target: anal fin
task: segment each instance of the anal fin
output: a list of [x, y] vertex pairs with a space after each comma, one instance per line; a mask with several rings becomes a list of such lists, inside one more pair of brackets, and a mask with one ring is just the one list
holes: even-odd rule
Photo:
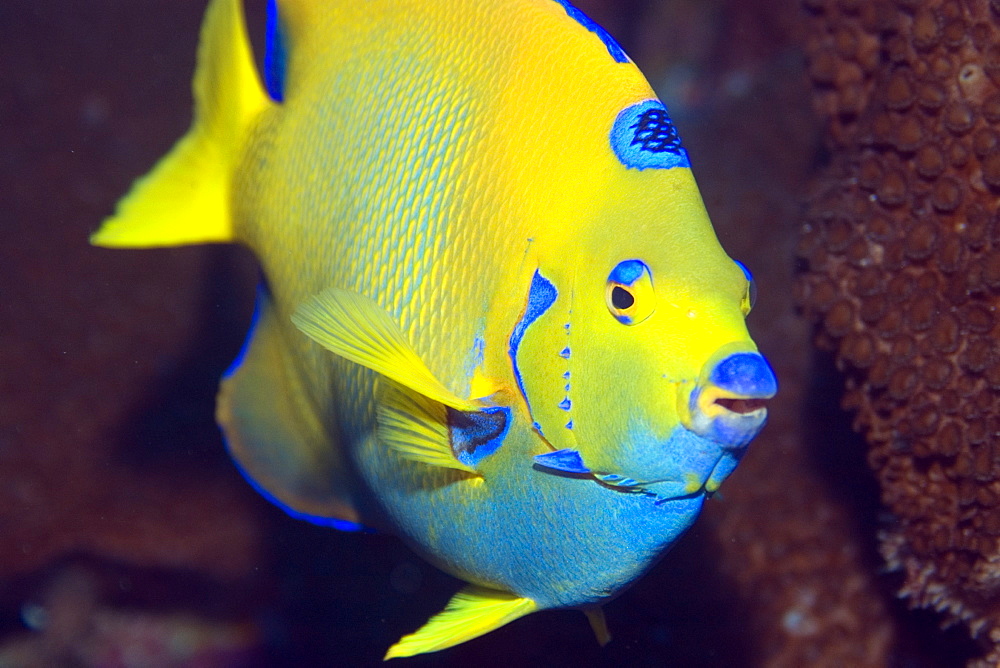
[[388, 659], [408, 656], [445, 649], [485, 634], [536, 610], [537, 606], [533, 600], [510, 593], [469, 584], [454, 596], [443, 611], [432, 617], [415, 633], [405, 636], [388, 650], [384, 658]]
[[230, 453], [249, 482], [266, 497], [294, 517], [344, 530], [364, 529], [352, 498], [354, 493], [349, 473], [345, 468], [344, 456], [298, 374], [294, 357], [265, 288], [260, 287], [258, 293], [254, 323], [240, 357], [225, 375], [218, 395], [216, 417], [223, 430]]

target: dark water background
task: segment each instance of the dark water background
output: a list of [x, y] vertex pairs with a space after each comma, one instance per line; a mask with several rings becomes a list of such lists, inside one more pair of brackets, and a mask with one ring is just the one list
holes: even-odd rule
[[[348, 535], [291, 520], [253, 493], [228, 460], [212, 418], [216, 382], [239, 348], [251, 312], [256, 270], [251, 256], [239, 248], [199, 247], [136, 252], [92, 249], [85, 242], [120, 194], [185, 132], [190, 118], [190, 82], [203, 1], [5, 0], [0, 5], [0, 472], [0, 666], [95, 665], [377, 665], [387, 646], [441, 609], [460, 583], [424, 563], [392, 537]], [[601, 650], [579, 612], [537, 613], [451, 651], [409, 659], [409, 665], [464, 665], [593, 666], [837, 665], [831, 657], [862, 655], [878, 630], [860, 623], [875, 600], [892, 637], [894, 665], [958, 665], [969, 652], [960, 632], [940, 634], [931, 615], [906, 613], [892, 595], [892, 580], [880, 578], [873, 537], [877, 497], [857, 441], [836, 409], [840, 385], [811, 364], [807, 329], [791, 307], [792, 261], [798, 215], [811, 175], [824, 158], [802, 65], [798, 2], [582, 0], [577, 4], [615, 35], [671, 106], [724, 246], [754, 270], [761, 293], [750, 327], [778, 372], [783, 392], [764, 435], [699, 523], [654, 571], [605, 609], [615, 641]], [[870, 598], [837, 602], [848, 619], [811, 628], [801, 621], [816, 611], [849, 567], [872, 581]], [[250, 6], [253, 34], [262, 35], [262, 1]]]

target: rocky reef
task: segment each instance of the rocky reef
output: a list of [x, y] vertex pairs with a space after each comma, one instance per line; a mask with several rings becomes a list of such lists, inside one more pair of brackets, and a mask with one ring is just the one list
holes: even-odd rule
[[[877, 479], [885, 514], [879, 523], [879, 549], [889, 568], [904, 574], [899, 590], [911, 606], [940, 610], [944, 624], [962, 622], [975, 637], [1000, 648], [1000, 358], [997, 340], [1000, 297], [1000, 126], [1000, 5], [983, 0], [867, 2], [806, 0], [808, 71], [824, 123], [830, 160], [810, 201], [798, 251], [806, 267], [799, 283], [799, 301], [808, 317], [819, 324], [820, 344], [833, 350], [848, 387], [843, 402], [869, 444], [867, 460]], [[994, 648], [983, 661], [1000, 662], [1000, 650]]]

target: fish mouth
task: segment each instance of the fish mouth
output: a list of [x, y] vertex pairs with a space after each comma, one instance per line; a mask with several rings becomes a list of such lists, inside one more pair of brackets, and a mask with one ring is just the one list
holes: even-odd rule
[[767, 418], [766, 402], [777, 392], [777, 382], [773, 372], [766, 361], [758, 352], [739, 351], [724, 355], [720, 360], [707, 364], [698, 383], [687, 398], [686, 406], [682, 406], [681, 415], [684, 426], [693, 432], [730, 449], [744, 448], [762, 430]]

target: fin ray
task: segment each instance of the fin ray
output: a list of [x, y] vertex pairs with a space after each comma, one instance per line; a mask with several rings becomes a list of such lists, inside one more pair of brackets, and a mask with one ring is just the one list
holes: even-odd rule
[[457, 396], [449, 390], [434, 376], [411, 346], [398, 326], [386, 312], [371, 298], [346, 290], [331, 288], [304, 302], [292, 316], [293, 323], [305, 334], [331, 352], [370, 369], [433, 400], [460, 410], [473, 411], [479, 408], [475, 403]]
[[390, 380], [386, 380], [377, 408], [378, 433], [381, 441], [407, 459], [433, 466], [454, 469], [475, 475], [479, 475], [475, 469], [457, 459], [451, 448], [446, 408], [443, 404], [411, 391]]

